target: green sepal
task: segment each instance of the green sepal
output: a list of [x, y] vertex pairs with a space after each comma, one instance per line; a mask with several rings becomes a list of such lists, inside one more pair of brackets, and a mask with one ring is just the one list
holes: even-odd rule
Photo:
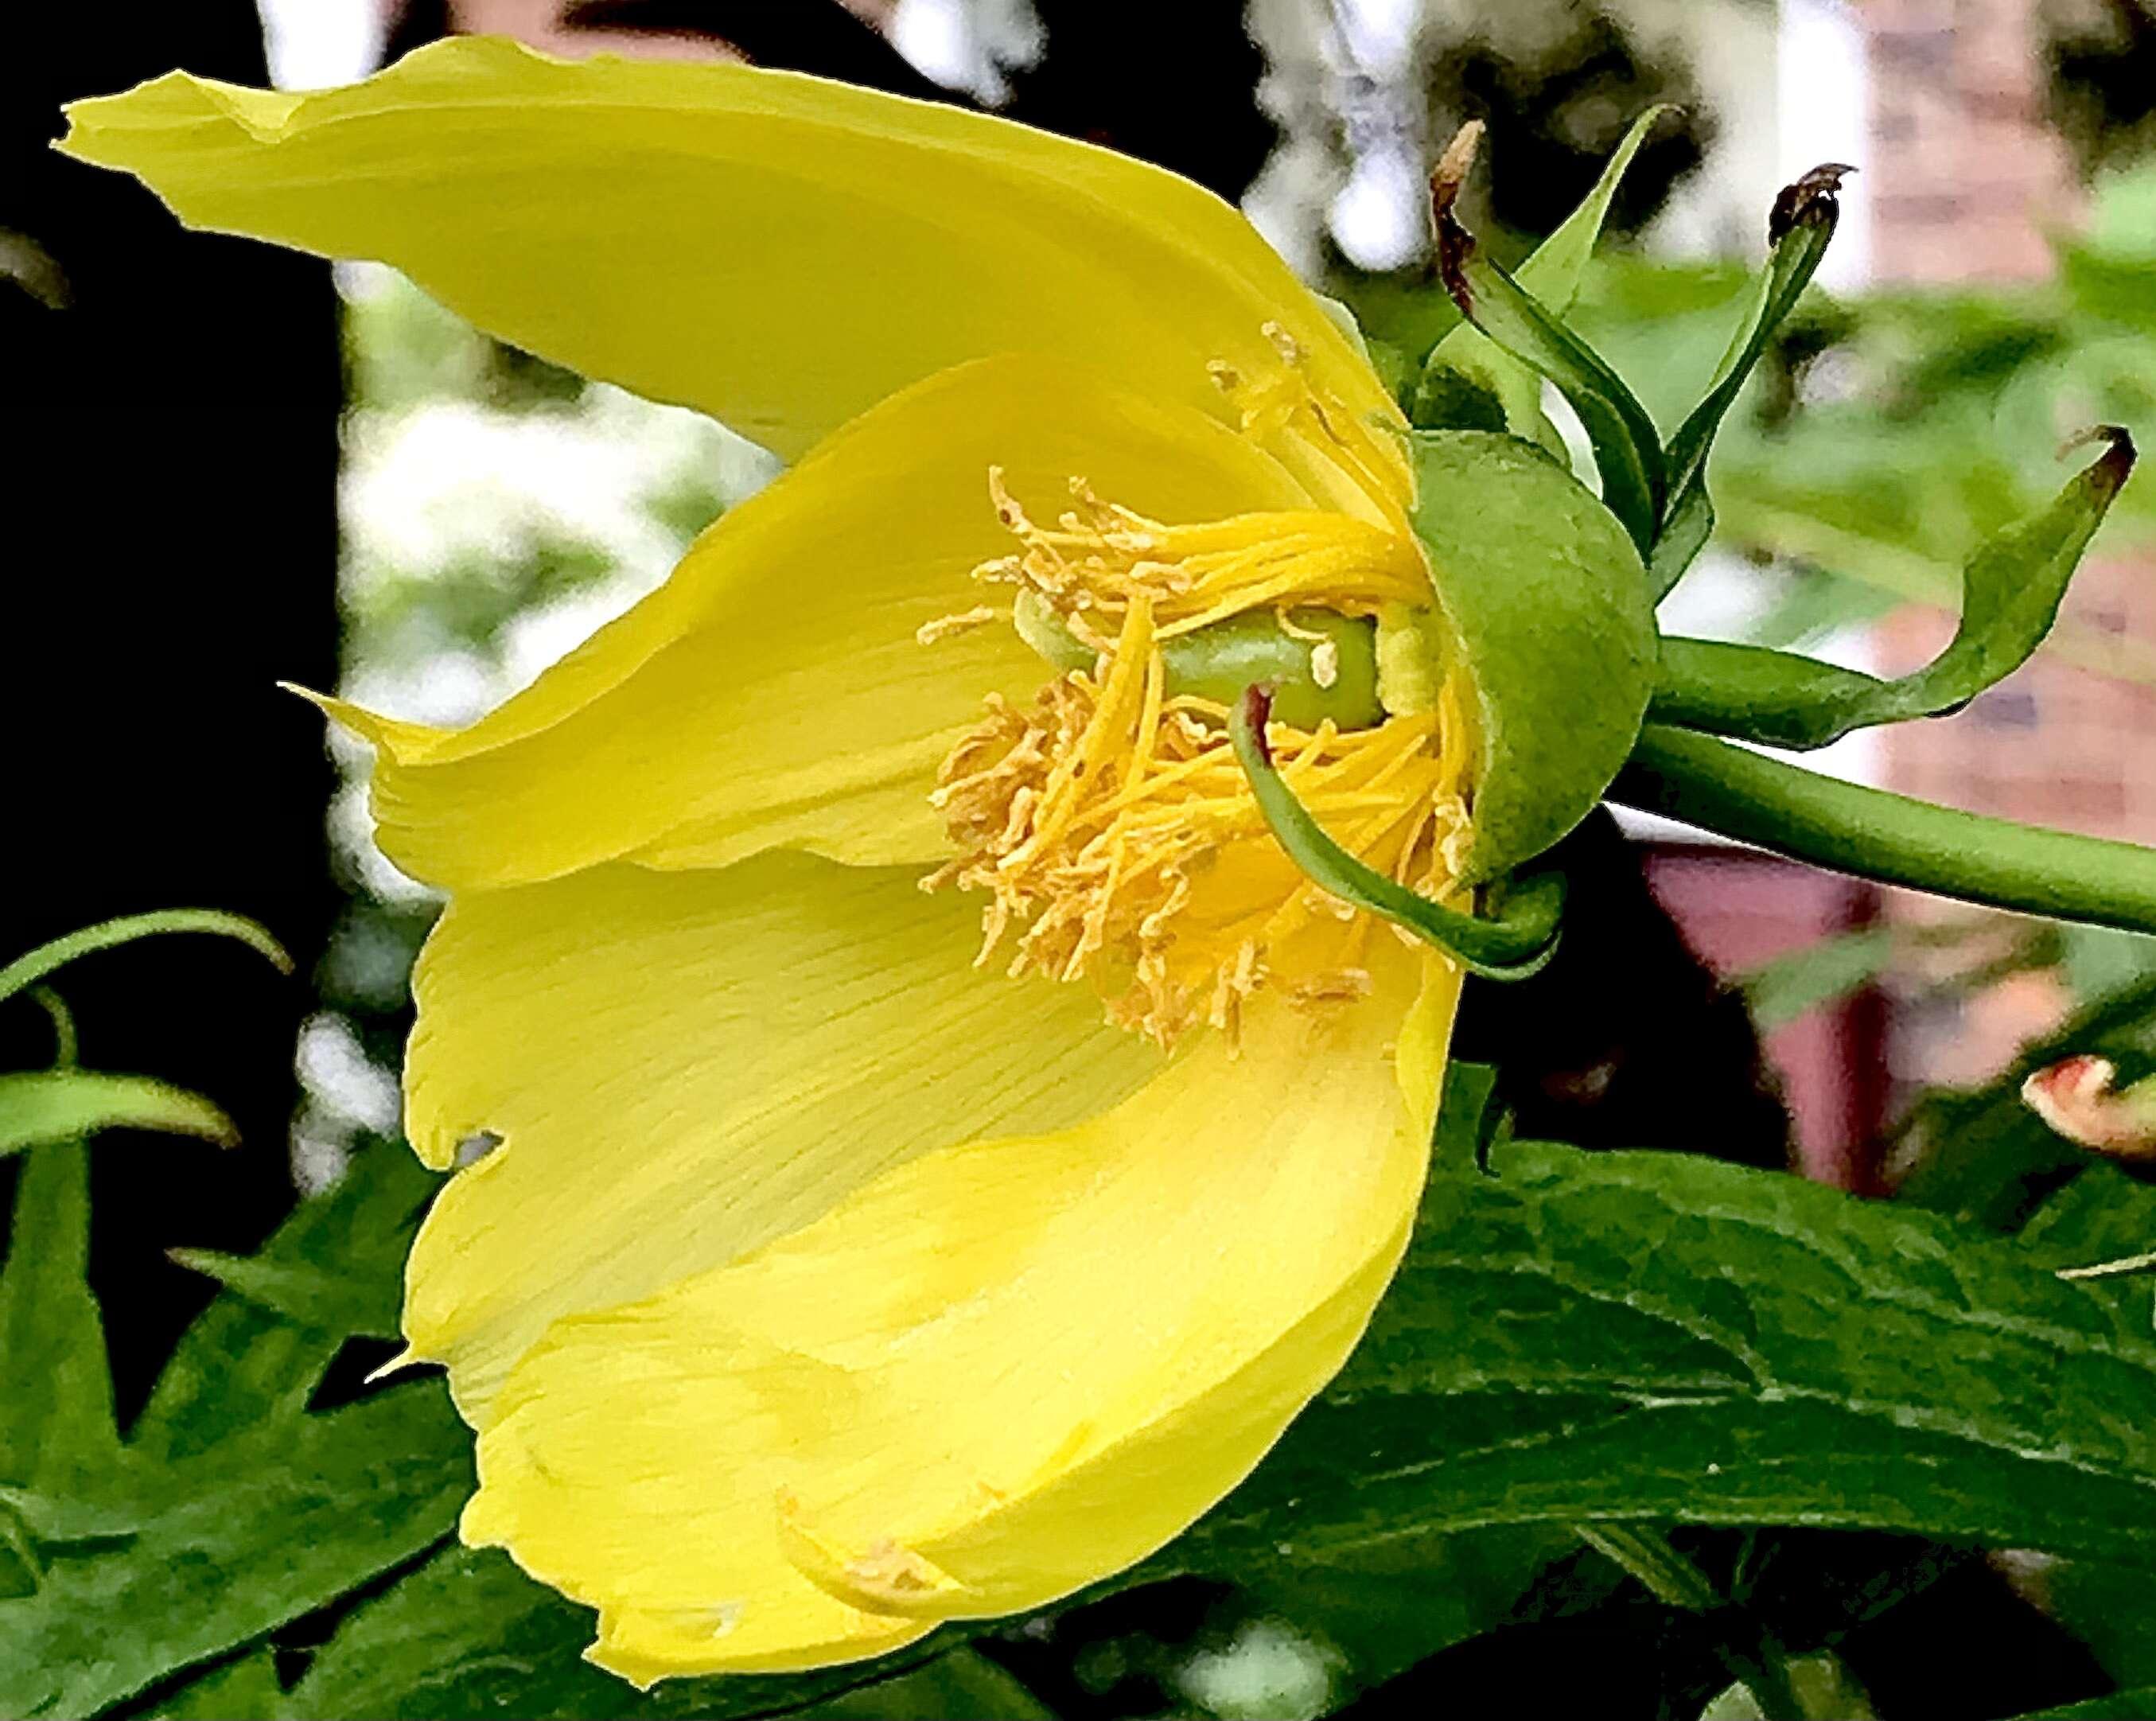
[[1368, 867], [1334, 842], [1294, 794], [1273, 762], [1264, 731], [1271, 714], [1270, 696], [1262, 686], [1253, 685], [1231, 708], [1229, 731], [1232, 744], [1267, 825], [1298, 868], [1331, 895], [1400, 927], [1442, 952], [1471, 973], [1498, 981], [1526, 979], [1545, 965], [1556, 948], [1565, 889], [1563, 874], [1554, 869], [1493, 887], [1488, 893], [1489, 917], [1463, 913], [1444, 907]]
[[1632, 751], [1657, 676], [1658, 643], [1639, 553], [1616, 521], [1568, 470], [1528, 443], [1476, 431], [1416, 432], [1412, 446], [1418, 485], [1414, 528], [1429, 556], [1445, 649], [1471, 684], [1476, 751], [1472, 802], [1475, 837], [1465, 866], [1471, 882], [1507, 875], [1554, 844], [1591, 810]]
[[1777, 330], [1794, 309], [1824, 258], [1839, 219], [1839, 183], [1852, 168], [1830, 162], [1813, 169], [1779, 195], [1768, 223], [1769, 257], [1752, 314], [1725, 356], [1708, 392], [1671, 438], [1667, 452], [1669, 486], [1662, 521], [1648, 564], [1651, 587], [1657, 601], [1669, 592], [1704, 547], [1712, 532], [1716, 516], [1706, 485], [1706, 466], [1714, 437]]
[[1791, 748], [1820, 747], [1859, 728], [1952, 712], [2022, 665], [2050, 633], [2071, 576], [2135, 463], [2134, 445], [2123, 429], [2106, 426], [2093, 434], [2107, 444], [2105, 452], [2069, 481], [2048, 508], [1997, 533], [1978, 550], [1964, 571], [1964, 610], [1954, 637], [1930, 665], [1892, 681], [1767, 648], [1673, 638], [1662, 642], [1662, 677], [1650, 713], [1656, 721]]
[[1651, 419], [1625, 383], [1590, 347], [1564, 327], [1554, 315], [1486, 254], [1455, 217], [1450, 206], [1457, 188], [1440, 182], [1436, 201], [1440, 269], [1448, 289], [1473, 325], [1509, 353], [1555, 384], [1577, 413], [1594, 451], [1605, 506], [1621, 521], [1643, 558], [1651, 551], [1658, 531], [1666, 481], [1663, 450]]
[[[1401, 330], [1392, 336], [1420, 359], [1421, 381], [1407, 404], [1412, 422], [1423, 428], [1509, 429], [1532, 440], [1543, 441], [1548, 422], [1540, 411], [1538, 376], [1461, 318], [1458, 307], [1432, 281], [1417, 290], [1412, 321], [1404, 311], [1396, 320]], [[1584, 200], [1538, 246], [1516, 273], [1519, 285], [1556, 316], [1568, 311], [1578, 292], [1621, 180], [1655, 126], [1674, 107], [1659, 104], [1639, 116]], [[1409, 326], [1423, 331], [1419, 342], [1404, 331]], [[1489, 422], [1491, 409], [1506, 415], [1502, 422]], [[1463, 403], [1473, 409], [1462, 416]]]

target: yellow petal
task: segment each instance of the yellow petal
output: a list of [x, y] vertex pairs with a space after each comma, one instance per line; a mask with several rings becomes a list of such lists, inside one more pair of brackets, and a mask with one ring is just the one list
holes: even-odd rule
[[667, 867], [720, 866], [767, 845], [791, 845], [860, 865], [934, 860], [947, 848], [927, 797], [935, 768], [993, 691], [1028, 699], [1050, 672], [1006, 624], [984, 626], [922, 646], [916, 629], [997, 596], [968, 578], [973, 565], [1013, 547], [989, 501], [987, 468], [999, 463], [1019, 501], [1052, 519], [1075, 475], [1158, 519], [1203, 519], [1252, 509], [1310, 506], [1308, 494], [1250, 441], [1187, 409], [1157, 407], [1055, 361], [1006, 357], [947, 372], [867, 414], [706, 533], [664, 587], [486, 719], [455, 734], [398, 724], [332, 702], [331, 710], [378, 744], [374, 803], [383, 849], [410, 873], [449, 887], [526, 882], [621, 855]]
[[408, 1129], [423, 1158], [445, 1168], [482, 1132], [501, 1142], [448, 1184], [429, 1214], [408, 1264], [405, 1334], [418, 1354], [448, 1362], [459, 1406], [476, 1421], [506, 1371], [556, 1317], [643, 1297], [814, 1219], [876, 1173], [980, 1131], [1063, 1128], [1111, 1106], [1160, 1066], [1157, 1052], [1103, 1025], [1099, 1000], [1084, 988], [1016, 982], [972, 968], [978, 911], [962, 901], [923, 896], [910, 872], [845, 868], [803, 856], [771, 855], [720, 873], [665, 875], [624, 866], [597, 869], [544, 885], [458, 896], [426, 946], [415, 981], [420, 1011], [408, 1067]]
[[[1456, 974], [1390, 947], [1377, 994], [1361, 1004], [1312, 1018], [1278, 1003], [1256, 1009], [1240, 1059], [1209, 1036], [1116, 1110], [1067, 1132], [977, 1143], [922, 1156], [875, 1180], [808, 1228], [641, 1303], [559, 1323], [516, 1369], [480, 1443], [480, 1489], [465, 1519], [468, 1539], [505, 1544], [530, 1571], [601, 1606], [600, 1662], [689, 1672], [789, 1652], [813, 1657], [831, 1618], [803, 1595], [797, 1574], [865, 1615], [917, 1619], [993, 1615], [1041, 1604], [1144, 1557], [1231, 1488], [1345, 1359], [1404, 1248], [1422, 1179]], [[670, 1629], [665, 1622], [722, 1598], [732, 1611], [726, 1636]]]
[[1219, 413], [1204, 367], [1216, 358], [1255, 371], [1273, 358], [1262, 326], [1279, 322], [1307, 352], [1313, 375], [1355, 415], [1394, 410], [1368, 366], [1238, 212], [1194, 184], [1131, 158], [967, 110], [747, 66], [550, 59], [505, 41], [465, 38], [425, 49], [358, 86], [305, 95], [246, 90], [173, 74], [125, 95], [74, 104], [67, 151], [136, 173], [190, 223], [335, 254], [389, 261], [483, 329], [572, 368], [707, 411], [790, 458], [877, 400], [952, 363], [1001, 351], [1040, 351], [1101, 365], [1132, 386]]

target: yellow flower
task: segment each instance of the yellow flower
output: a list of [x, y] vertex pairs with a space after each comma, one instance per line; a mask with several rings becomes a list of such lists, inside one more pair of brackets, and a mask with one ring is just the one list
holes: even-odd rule
[[1227, 742], [1222, 685], [1251, 650], [1294, 664], [1272, 742], [1296, 793], [1345, 848], [1430, 896], [1455, 891], [1470, 789], [1462, 690], [1411, 652], [1375, 671], [1372, 621], [1430, 603], [1398, 412], [1358, 349], [1231, 208], [1164, 172], [992, 119], [752, 69], [554, 62], [497, 42], [433, 49], [357, 88], [300, 97], [171, 78], [74, 110], [74, 153], [139, 172], [192, 223], [394, 264], [486, 329], [584, 372], [710, 411], [797, 462], [702, 537], [663, 589], [476, 726], [452, 734], [336, 707], [379, 748], [374, 800], [387, 851], [452, 899], [421, 960], [407, 1089], [410, 1138], [447, 1182], [411, 1256], [404, 1324], [413, 1355], [441, 1362], [477, 1438], [480, 1484], [462, 1529], [601, 1613], [595, 1660], [629, 1677], [811, 1666], [887, 1652], [947, 1620], [1034, 1608], [1146, 1556], [1235, 1487], [1353, 1348], [1403, 1251], [1424, 1176], [1458, 970], [1310, 885], [1270, 835]]

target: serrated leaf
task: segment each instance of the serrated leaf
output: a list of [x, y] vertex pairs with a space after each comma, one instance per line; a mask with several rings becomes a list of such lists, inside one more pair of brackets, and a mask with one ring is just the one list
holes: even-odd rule
[[234, 1144], [238, 1134], [230, 1120], [208, 1099], [144, 1076], [102, 1074], [71, 1069], [0, 1074], [0, 1155], [44, 1144], [75, 1141], [109, 1128], [134, 1128], [198, 1137], [223, 1145]]
[[165, 1460], [200, 1451], [233, 1428], [298, 1415], [347, 1333], [393, 1331], [404, 1256], [439, 1179], [400, 1145], [384, 1143], [365, 1148], [333, 1192], [301, 1205], [253, 1259], [267, 1272], [305, 1272], [321, 1261], [337, 1262], [337, 1277], [352, 1289], [352, 1302], [341, 1322], [319, 1297], [304, 1322], [290, 1318], [247, 1296], [218, 1297], [182, 1336], [130, 1434], [131, 1448], [146, 1459]]
[[[394, 1387], [326, 1414], [307, 1412], [306, 1401], [349, 1328], [300, 1325], [236, 1296], [220, 1296], [188, 1331], [126, 1446], [77, 1446], [65, 1475], [50, 1485], [4, 1468], [5, 1503], [33, 1532], [44, 1564], [35, 1594], [0, 1605], [0, 1714], [90, 1715], [195, 1665], [234, 1651], [418, 1554], [448, 1534], [472, 1485], [469, 1439], [438, 1379]], [[362, 1153], [344, 1187], [302, 1208], [273, 1238], [264, 1256], [285, 1266], [341, 1248], [348, 1264], [391, 1287], [429, 1179], [398, 1149]], [[23, 1354], [13, 1325], [0, 1325], [0, 1368], [40, 1365], [41, 1323]], [[43, 1270], [44, 1236], [36, 1250], [13, 1252], [3, 1292], [24, 1259]], [[26, 1167], [25, 1192], [44, 1162], [69, 1151], [44, 1149]], [[18, 1205], [18, 1225], [33, 1222], [38, 1210]]]
[[292, 1721], [336, 1721], [356, 1715], [398, 1721], [504, 1714], [545, 1715], [552, 1721], [658, 1721], [658, 1718], [806, 1717], [1009, 1717], [1020, 1721], [1044, 1713], [1014, 1682], [978, 1659], [952, 1633], [872, 1663], [789, 1675], [738, 1675], [665, 1682], [643, 1693], [582, 1658], [593, 1631], [593, 1615], [525, 1576], [500, 1551], [449, 1549], [350, 1616], [286, 1698]]
[[175, 1263], [211, 1277], [242, 1298], [299, 1325], [329, 1333], [394, 1338], [399, 1331], [396, 1280], [377, 1274], [370, 1279], [347, 1271], [333, 1271], [308, 1264], [286, 1265], [259, 1257], [240, 1256], [209, 1250], [177, 1248], [169, 1252]]
[[1298, 1501], [1293, 1541], [1305, 1556], [1344, 1563], [1405, 1536], [1498, 1524], [1620, 1520], [1874, 1528], [2148, 1564], [2156, 1556], [2156, 1334], [2107, 1299], [2058, 1281], [2010, 1241], [1989, 1241], [1927, 1214], [1859, 1200], [1794, 1178], [1668, 1154], [1606, 1153], [1514, 1143], [1494, 1156], [1501, 1177], [1443, 1176], [1433, 1185], [1417, 1239], [1363, 1345], [1335, 1386], [1291, 1431], [1255, 1479], [1193, 1533], [1203, 1543], [1265, 1534], [1276, 1502]]
[[188, 1683], [150, 1708], [146, 1721], [280, 1721], [289, 1712], [272, 1652], [264, 1650], [234, 1660]]
[[0, 1713], [87, 1717], [192, 1664], [245, 1644], [408, 1560], [449, 1533], [473, 1485], [467, 1437], [438, 1381], [393, 1389], [327, 1415], [308, 1415], [232, 1437], [189, 1459], [133, 1467], [132, 1491], [147, 1513], [141, 1530], [117, 1544], [54, 1549], [36, 1595], [0, 1606]]

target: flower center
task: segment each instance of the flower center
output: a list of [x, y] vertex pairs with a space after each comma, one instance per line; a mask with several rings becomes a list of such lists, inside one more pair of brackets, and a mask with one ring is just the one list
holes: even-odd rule
[[[1201, 1024], [1236, 1034], [1246, 1001], [1267, 989], [1305, 1008], [1353, 999], [1370, 989], [1368, 940], [1391, 932], [1309, 882], [1271, 835], [1235, 755], [1225, 724], [1237, 687], [1214, 687], [1178, 672], [1223, 629], [1301, 643], [1316, 712], [1330, 693], [1354, 703], [1340, 631], [1394, 606], [1428, 604], [1428, 575], [1413, 542], [1342, 514], [1281, 511], [1171, 527], [1103, 501], [1075, 481], [1072, 507], [1051, 527], [1035, 524], [991, 474], [991, 496], [1020, 547], [974, 570], [984, 583], [1016, 586], [1015, 616], [1025, 637], [1064, 669], [1024, 710], [991, 696], [986, 717], [945, 759], [932, 799], [944, 815], [957, 856], [923, 881], [984, 893], [983, 962], [1007, 947], [1010, 971], [1096, 984], [1111, 1020], [1168, 1045]], [[1269, 734], [1284, 778], [1335, 840], [1377, 871], [1435, 898], [1453, 892], [1467, 828], [1466, 734], [1456, 678], [1447, 678], [1432, 709], [1390, 715], [1372, 698], [1367, 715], [1275, 724]]]

